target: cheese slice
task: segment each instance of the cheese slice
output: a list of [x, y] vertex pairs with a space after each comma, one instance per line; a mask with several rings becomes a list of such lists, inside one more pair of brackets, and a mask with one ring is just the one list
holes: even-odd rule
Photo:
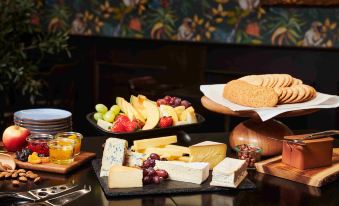
[[137, 168], [122, 166], [114, 165], [110, 168], [108, 178], [108, 187], [111, 188], [125, 188], [142, 187], [143, 185], [142, 181], [143, 177], [143, 172], [141, 169], [137, 169]]
[[236, 188], [243, 180], [246, 176], [247, 174], [247, 168], [246, 161], [244, 160], [235, 159], [231, 158], [226, 158], [215, 167], [214, 168], [212, 174], [212, 180], [210, 184], [211, 185], [215, 186], [230, 187]]
[[139, 140], [135, 140], [133, 143], [133, 149], [136, 151], [142, 150], [151, 147], [158, 147], [160, 146], [172, 144], [177, 142], [177, 136], [173, 135], [175, 136], [170, 136], [155, 138], [145, 139]]
[[177, 161], [156, 161], [156, 165], [155, 168], [158, 169], [162, 169], [166, 170], [169, 175], [169, 179], [179, 181], [188, 182], [197, 184], [201, 184], [203, 182], [208, 178], [209, 174], [209, 164], [204, 162], [200, 162], [188, 163]]
[[200, 143], [189, 147], [190, 151], [190, 158], [191, 156], [190, 162], [208, 162], [210, 165], [210, 169], [214, 168], [218, 163], [225, 159], [226, 155], [227, 148], [226, 144], [210, 141], [205, 141]]
[[178, 158], [182, 156], [183, 156], [184, 153], [179, 149], [173, 148], [164, 148], [150, 147], [145, 149], [144, 154], [146, 154], [148, 157], [151, 153], [155, 153], [161, 156], [173, 156]]
[[123, 165], [125, 157], [125, 155], [127, 151], [128, 144], [126, 140], [114, 138], [108, 138], [105, 143], [105, 145], [102, 160], [102, 164], [100, 174], [101, 178], [103, 176], [108, 176], [109, 169], [110, 169], [112, 165]]
[[135, 152], [128, 150], [126, 155], [124, 164], [125, 166], [134, 167], [141, 167], [143, 163], [143, 161], [146, 155], [144, 154]]
[[170, 149], [177, 152], [179, 154], [181, 155], [179, 156], [183, 156], [184, 154], [188, 154], [190, 153], [190, 149], [187, 147], [176, 145], [166, 145], [164, 148]]

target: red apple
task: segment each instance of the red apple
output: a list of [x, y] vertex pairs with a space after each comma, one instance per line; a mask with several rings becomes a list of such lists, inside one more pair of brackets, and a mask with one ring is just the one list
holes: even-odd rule
[[13, 152], [20, 150], [25, 146], [26, 146], [26, 138], [30, 135], [30, 131], [27, 129], [16, 125], [12, 125], [5, 129], [4, 133], [3, 134], [2, 140], [5, 147], [8, 151]]

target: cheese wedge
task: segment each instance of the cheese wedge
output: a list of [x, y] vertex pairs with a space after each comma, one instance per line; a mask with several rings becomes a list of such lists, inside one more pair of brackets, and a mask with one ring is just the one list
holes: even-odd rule
[[203, 182], [208, 178], [209, 174], [209, 164], [204, 162], [200, 162], [188, 163], [177, 161], [156, 161], [156, 165], [155, 168], [158, 169], [163, 169], [167, 171], [169, 175], [169, 179], [179, 181], [188, 182], [197, 184], [201, 184]]
[[187, 147], [176, 145], [166, 145], [165, 148], [170, 149], [177, 152], [179, 154], [181, 155], [179, 156], [183, 156], [184, 154], [188, 154], [190, 153], [190, 149]]
[[210, 184], [211, 185], [215, 186], [230, 187], [236, 188], [243, 180], [246, 177], [247, 173], [247, 168], [246, 161], [244, 160], [235, 159], [231, 158], [225, 158], [224, 160], [219, 163], [216, 167], [214, 167], [212, 174], [212, 180]]
[[115, 165], [110, 168], [108, 178], [108, 187], [111, 188], [125, 188], [142, 187], [143, 185], [142, 181], [143, 177], [143, 171], [140, 169], [134, 168], [132, 167], [120, 166]]
[[123, 165], [125, 157], [125, 155], [127, 151], [128, 143], [126, 140], [114, 138], [108, 138], [105, 143], [105, 145], [102, 160], [102, 164], [100, 173], [100, 177], [104, 176], [108, 176], [108, 173], [112, 165]]
[[127, 154], [125, 158], [124, 166], [133, 167], [141, 167], [143, 163], [144, 159], [146, 155], [145, 154], [134, 152], [129, 150], [128, 149]]
[[154, 147], [146, 148], [143, 153], [147, 155], [148, 157], [151, 153], [155, 153], [161, 156], [174, 156], [178, 158], [184, 155], [189, 153], [188, 147], [186, 150], [185, 147], [177, 146], [175, 147], [166, 147], [162, 148]]
[[135, 140], [133, 143], [133, 149], [136, 151], [142, 150], [151, 147], [158, 147], [160, 146], [172, 144], [177, 142], [177, 136], [173, 135], [175, 136], [170, 136], [155, 138], [145, 139], [139, 140]]
[[218, 163], [225, 159], [226, 155], [227, 148], [226, 144], [210, 141], [205, 141], [200, 143], [189, 147], [190, 151], [190, 162], [208, 162], [210, 165], [210, 169], [214, 168]]

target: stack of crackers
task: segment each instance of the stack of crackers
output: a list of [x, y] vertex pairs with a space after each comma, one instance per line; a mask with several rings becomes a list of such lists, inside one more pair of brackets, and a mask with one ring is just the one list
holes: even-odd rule
[[225, 85], [223, 97], [235, 103], [246, 106], [255, 107], [270, 107], [274, 106], [278, 104], [286, 104], [306, 102], [315, 98], [317, 93], [315, 89], [311, 86], [304, 84], [301, 79], [295, 78], [288, 74], [266, 74], [262, 75], [253, 75], [245, 76], [236, 80], [231, 81]]

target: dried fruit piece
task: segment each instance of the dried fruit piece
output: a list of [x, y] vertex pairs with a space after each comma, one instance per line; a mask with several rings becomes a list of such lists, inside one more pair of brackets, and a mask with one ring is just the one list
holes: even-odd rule
[[37, 164], [41, 163], [41, 159], [42, 158], [38, 157], [38, 154], [34, 152], [33, 154], [28, 156], [28, 162], [33, 164]]

